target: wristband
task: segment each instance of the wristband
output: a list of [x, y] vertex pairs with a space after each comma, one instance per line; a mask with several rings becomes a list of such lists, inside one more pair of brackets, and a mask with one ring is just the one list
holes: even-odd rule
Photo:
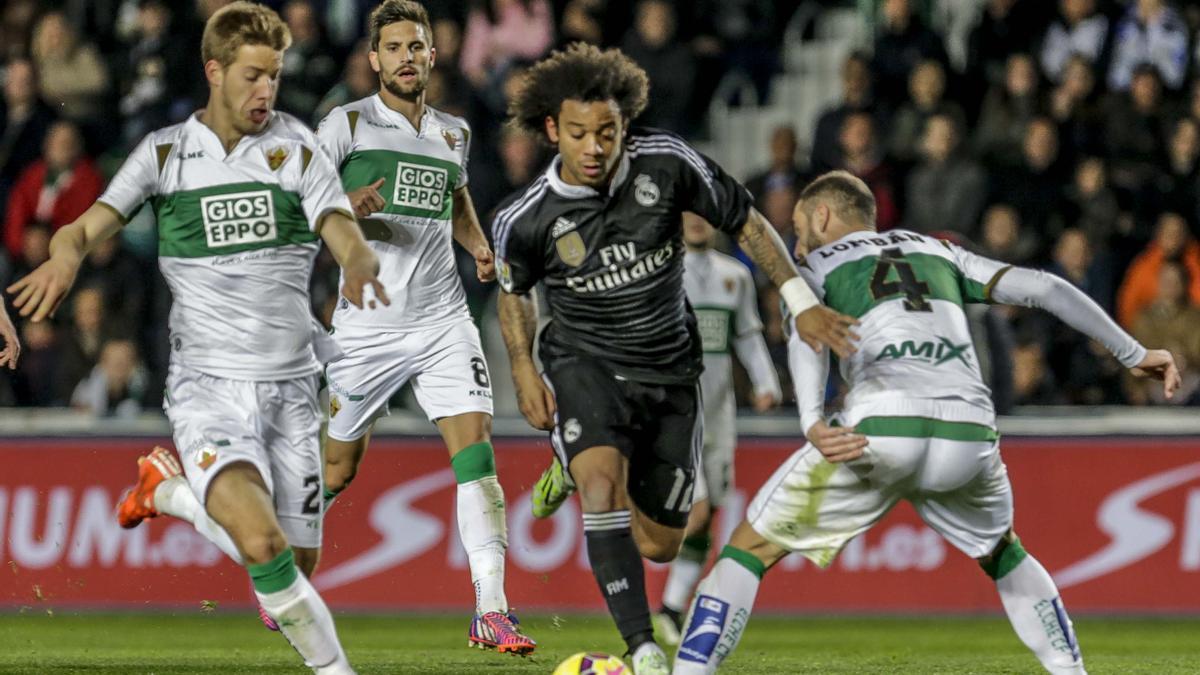
[[801, 277], [797, 276], [784, 282], [779, 289], [780, 295], [792, 316], [795, 317], [814, 306], [818, 305], [819, 301], [806, 282]]

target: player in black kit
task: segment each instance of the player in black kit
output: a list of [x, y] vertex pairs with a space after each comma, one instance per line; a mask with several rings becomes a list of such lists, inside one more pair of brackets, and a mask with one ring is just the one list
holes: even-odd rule
[[[674, 134], [629, 126], [647, 103], [646, 73], [620, 52], [576, 43], [532, 67], [510, 105], [511, 124], [549, 140], [559, 151], [547, 171], [500, 206], [492, 223], [501, 292], [499, 313], [521, 411], [532, 426], [550, 431], [556, 459], [534, 490], [534, 515], [549, 516], [578, 485], [590, 564], [639, 675], [667, 674], [669, 663], [653, 639], [641, 556], [663, 563], [676, 557], [693, 499], [694, 467], [700, 446], [701, 420], [698, 381], [703, 357], [695, 319], [684, 295], [681, 213], [691, 210], [734, 237], [776, 286], [796, 318], [796, 332], [815, 346], [822, 342], [844, 356], [852, 351], [854, 320], [821, 306], [798, 275], [780, 238], [752, 204], [750, 193], [717, 165]], [[538, 343], [544, 378], [531, 359], [537, 308], [528, 295], [538, 281], [543, 283], [551, 318]]]

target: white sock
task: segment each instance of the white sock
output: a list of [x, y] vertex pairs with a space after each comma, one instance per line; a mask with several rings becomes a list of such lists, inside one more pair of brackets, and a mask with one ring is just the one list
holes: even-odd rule
[[457, 519], [460, 538], [467, 554], [476, 597], [476, 612], [480, 614], [491, 612], [506, 613], [509, 609], [504, 590], [505, 556], [507, 541], [504, 494], [496, 476], [492, 475], [457, 485]]
[[198, 532], [241, 566], [243, 562], [240, 553], [227, 532], [209, 516], [195, 495], [187, 481], [180, 475], [161, 482], [157, 487], [153, 498], [155, 510], [191, 523]]
[[[728, 546], [707, 577], [701, 582], [688, 614], [673, 669], [674, 675], [697, 675], [717, 672], [717, 668], [733, 651], [746, 628], [761, 579], [762, 565], [755, 557], [752, 563], [728, 555]], [[748, 553], [737, 551], [740, 556], [751, 557]]]
[[284, 635], [309, 666], [319, 673], [338, 674], [353, 672], [339, 643], [331, 613], [321, 598], [303, 574], [297, 570], [295, 581], [285, 589], [270, 593], [254, 592], [260, 605], [276, 622]]
[[686, 538], [678, 555], [672, 562], [664, 588], [662, 600], [662, 605], [669, 609], [681, 612], [687, 608], [691, 600], [692, 595], [702, 575], [704, 562], [708, 552], [707, 546], [703, 551], [689, 547]]
[[1086, 674], [1071, 622], [1051, 577], [1034, 557], [1028, 555], [1011, 570], [996, 581], [1001, 600], [1015, 631], [1024, 644], [1032, 650], [1046, 670], [1052, 673]]

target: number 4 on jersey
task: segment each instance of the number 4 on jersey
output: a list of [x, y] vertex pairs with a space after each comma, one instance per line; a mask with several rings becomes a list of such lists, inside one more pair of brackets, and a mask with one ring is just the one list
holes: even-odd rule
[[[910, 263], [899, 248], [890, 248], [882, 251], [877, 261], [870, 286], [870, 290], [875, 300], [880, 301], [899, 294], [904, 294], [904, 308], [908, 311], [930, 312], [932, 308], [925, 296], [931, 293], [928, 284], [918, 279], [914, 273]], [[896, 273], [895, 278], [888, 279], [893, 268]]]

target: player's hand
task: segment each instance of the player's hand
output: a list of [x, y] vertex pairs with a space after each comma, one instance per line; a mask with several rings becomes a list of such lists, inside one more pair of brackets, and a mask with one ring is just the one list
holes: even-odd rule
[[774, 394], [769, 392], [759, 394], [754, 397], [753, 404], [754, 410], [758, 413], [764, 413], [776, 407], [780, 402]]
[[381, 178], [375, 182], [347, 193], [356, 216], [363, 217], [382, 210], [387, 203], [378, 191], [387, 179]]
[[856, 432], [852, 427], [832, 427], [823, 421], [819, 421], [810, 428], [807, 434], [807, 439], [824, 457], [829, 463], [837, 463], [850, 461], [861, 457], [867, 445], [867, 440], [865, 436]]
[[11, 371], [16, 368], [20, 352], [20, 344], [17, 331], [7, 314], [0, 306], [0, 338], [3, 342], [3, 349], [0, 349], [0, 367], [7, 365]]
[[[375, 309], [378, 301], [384, 305], [390, 305], [390, 300], [387, 295], [384, 287], [377, 277], [379, 267], [378, 258], [368, 249], [365, 254], [355, 256], [352, 263], [343, 268], [344, 285], [341, 290], [342, 295], [358, 309], [364, 309], [364, 297], [367, 293], [373, 294], [374, 298], [366, 297], [366, 306], [371, 309]], [[370, 288], [368, 292], [363, 291]]]
[[487, 244], [482, 244], [475, 248], [472, 254], [476, 263], [477, 273], [477, 277], [480, 282], [488, 282], [496, 280], [496, 271], [494, 254]]
[[800, 313], [795, 319], [795, 326], [798, 336], [817, 352], [821, 345], [828, 345], [840, 358], [846, 358], [853, 354], [856, 349], [853, 343], [860, 338], [850, 327], [860, 324], [858, 320], [839, 313], [823, 305], [816, 305]]
[[1164, 396], [1170, 400], [1181, 386], [1181, 377], [1172, 354], [1166, 350], [1148, 350], [1143, 360], [1130, 370], [1134, 375], [1140, 377], [1149, 377], [1164, 382]]
[[531, 364], [527, 364], [524, 368], [514, 368], [514, 381], [520, 411], [530, 425], [537, 429], [549, 431], [553, 429], [556, 410], [556, 403], [552, 392]]
[[31, 317], [32, 322], [39, 322], [53, 315], [71, 287], [77, 274], [78, 264], [72, 264], [59, 258], [52, 257], [36, 269], [7, 288], [7, 292], [16, 296], [12, 305], [18, 309], [20, 317]]

